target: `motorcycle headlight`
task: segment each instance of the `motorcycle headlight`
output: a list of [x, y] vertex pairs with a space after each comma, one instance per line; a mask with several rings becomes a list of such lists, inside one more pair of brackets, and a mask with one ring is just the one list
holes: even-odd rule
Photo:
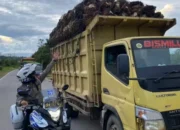
[[48, 110], [50, 111], [48, 111], [51, 116], [51, 117], [53, 121], [58, 121], [60, 117], [60, 110], [54, 111]]
[[136, 117], [137, 117], [143, 120], [143, 122], [144, 130], [166, 130], [164, 121], [162, 116], [161, 113], [153, 110], [137, 106], [136, 107]]

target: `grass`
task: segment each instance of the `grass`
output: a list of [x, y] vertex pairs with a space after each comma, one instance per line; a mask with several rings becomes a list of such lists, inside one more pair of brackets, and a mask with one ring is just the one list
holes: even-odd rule
[[7, 74], [9, 72], [17, 68], [15, 67], [3, 67], [1, 71], [0, 69], [0, 78], [1, 78]]

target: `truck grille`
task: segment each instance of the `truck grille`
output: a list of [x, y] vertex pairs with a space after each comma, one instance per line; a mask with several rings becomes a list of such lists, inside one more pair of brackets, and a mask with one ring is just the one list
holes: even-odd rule
[[180, 130], [180, 110], [172, 110], [174, 111], [163, 112], [162, 115], [164, 119], [166, 126], [167, 130]]

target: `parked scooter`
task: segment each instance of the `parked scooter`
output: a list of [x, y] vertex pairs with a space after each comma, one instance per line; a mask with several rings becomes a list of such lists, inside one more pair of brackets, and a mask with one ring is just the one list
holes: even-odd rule
[[71, 120], [68, 116], [67, 118], [67, 108], [65, 108], [66, 98], [63, 97], [64, 92], [68, 89], [68, 85], [65, 85], [62, 89], [62, 93], [58, 92], [59, 93], [55, 94], [59, 96], [51, 96], [53, 95], [53, 91], [48, 90], [48, 96], [43, 99], [43, 105], [31, 104], [23, 108], [21, 107], [17, 107], [16, 105], [12, 105], [10, 111], [11, 119], [15, 130], [22, 130], [23, 120], [26, 115], [27, 110], [28, 111], [32, 111], [29, 116], [29, 130], [70, 130], [71, 128]]

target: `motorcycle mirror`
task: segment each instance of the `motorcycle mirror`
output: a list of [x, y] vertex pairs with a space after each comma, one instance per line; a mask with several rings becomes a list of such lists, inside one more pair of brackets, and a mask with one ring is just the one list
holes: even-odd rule
[[69, 85], [64, 85], [62, 89], [64, 91], [66, 91], [69, 87]]

